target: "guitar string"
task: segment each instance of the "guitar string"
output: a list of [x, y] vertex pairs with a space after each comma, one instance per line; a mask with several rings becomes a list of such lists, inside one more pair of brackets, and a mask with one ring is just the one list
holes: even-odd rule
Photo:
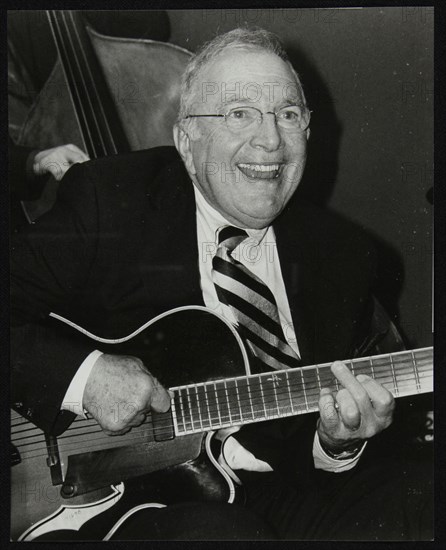
[[[300, 372], [283, 371], [289, 373], [287, 387], [301, 391], [305, 394], [305, 389], [308, 390], [306, 395], [311, 395], [311, 390], [316, 388], [319, 390], [323, 385], [332, 386], [335, 381], [334, 377], [322, 380], [323, 376], [319, 376], [319, 382], [317, 375], [313, 376], [313, 381], [317, 381], [316, 385], [312, 385], [307, 381], [305, 381], [305, 374], [303, 377], [305, 383], [300, 383]], [[258, 381], [260, 385], [263, 379], [271, 375], [271, 373], [265, 373], [260, 377], [244, 377], [236, 379], [238, 383], [245, 382], [248, 389], [252, 390], [252, 384], [250, 383]], [[202, 382], [189, 386], [189, 388], [200, 388], [204, 389], [209, 387], [210, 391], [220, 384], [222, 390], [224, 387], [224, 382], [217, 380], [216, 381]], [[406, 373], [397, 372], [396, 375], [399, 380], [399, 385], [397, 379], [397, 386], [400, 387], [402, 380], [402, 376], [406, 375], [409, 382], [417, 382], [417, 377], [414, 375], [412, 370], [408, 369]], [[376, 380], [377, 379], [383, 380], [383, 377], [378, 375], [377, 369], [380, 367], [375, 367], [374, 372]], [[19, 424], [29, 424], [27, 420], [24, 419], [18, 416]], [[393, 376], [389, 374], [385, 377], [391, 382], [393, 382]], [[227, 379], [227, 383], [235, 382], [235, 379]], [[293, 377], [298, 379], [297, 384], [293, 384]], [[422, 375], [424, 371], [418, 369], [418, 374]], [[262, 388], [264, 392], [268, 390], [268, 388]], [[430, 368], [430, 365], [426, 364], [425, 366]], [[180, 391], [185, 389], [179, 387]], [[324, 375], [320, 371], [320, 375]], [[393, 389], [396, 393], [395, 388]]]
[[[325, 374], [323, 368], [316, 366], [311, 369], [299, 369], [296, 371], [280, 371], [283, 373], [288, 373], [291, 380], [293, 376], [298, 378], [303, 377], [303, 383], [298, 383], [297, 387], [305, 393], [305, 389], [310, 390], [321, 387], [321, 383], [318, 382], [314, 387], [308, 381], [310, 373], [314, 380], [322, 380]], [[414, 374], [412, 367], [405, 366], [406, 373], [399, 367], [394, 373], [397, 379], [397, 387], [401, 384], [403, 376], [408, 376], [409, 380], [417, 381], [417, 375], [427, 372], [422, 370], [424, 368], [431, 370], [432, 362], [430, 358], [426, 358], [423, 365], [417, 365], [417, 373]], [[355, 375], [360, 374], [373, 374], [374, 377], [381, 380], [386, 378], [390, 381], [393, 381], [393, 374], [388, 372], [386, 377], [381, 376], [379, 369], [388, 370], [388, 365], [374, 365], [372, 370], [364, 360], [365, 364], [361, 365], [356, 364], [356, 370]], [[251, 383], [263, 380], [272, 374], [264, 372], [261, 376], [256, 375], [239, 378], [237, 380], [246, 381], [247, 385], [251, 388]], [[218, 380], [213, 381], [201, 382], [189, 387], [196, 388], [213, 387], [224, 382]], [[332, 375], [327, 379], [323, 380], [323, 384], [332, 385], [335, 380]], [[28, 421], [18, 416], [18, 424], [29, 425]], [[227, 379], [228, 383], [234, 382], [235, 379]], [[364, 369], [370, 372], [364, 373]]]
[[[87, 438], [82, 441], [88, 445], [88, 451], [95, 451], [93, 450], [103, 451], [109, 449], [123, 448], [141, 443], [151, 443], [157, 444], [158, 442], [152, 439], [148, 442], [146, 437], [153, 432], [149, 431], [149, 433], [136, 434], [119, 445], [114, 445], [104, 448], [103, 443], [100, 438], [95, 440], [94, 445]], [[246, 424], [298, 415], [299, 413], [289, 411], [289, 414], [270, 414], [269, 416], [260, 418], [243, 418], [239, 421], [235, 420], [230, 421], [228, 416], [228, 422], [217, 427], [227, 427], [236, 426], [240, 424]], [[21, 452], [21, 456], [22, 460], [29, 460], [41, 457], [46, 457], [48, 452], [47, 447], [42, 447]], [[217, 426], [194, 426], [194, 428], [190, 428], [186, 431], [179, 434], [179, 436], [184, 436], [216, 430]], [[71, 445], [66, 445], [60, 450], [65, 454], [69, 454], [79, 450], [80, 441], [76, 441]], [[106, 435], [102, 440], [109, 439]], [[309, 412], [302, 409], [302, 413]], [[39, 454], [33, 454], [40, 451], [43, 451]], [[74, 454], [80, 454], [79, 452]]]
[[[297, 384], [293, 384], [291, 379], [291, 385], [289, 382], [285, 387], [285, 393], [288, 388], [292, 391], [302, 392], [307, 394], [307, 398], [312, 396], [311, 390], [316, 388], [319, 392], [321, 386], [319, 383], [314, 386], [307, 384], [305, 386], [308, 391], [305, 392], [304, 385], [298, 382]], [[246, 382], [246, 388], [249, 394], [246, 402], [249, 403], [254, 398], [261, 396], [262, 391], [258, 391], [257, 396], [250, 383], [253, 379], [245, 378], [238, 380], [241, 381]], [[201, 383], [191, 387], [204, 389], [206, 387], [212, 391], [218, 383], [218, 381], [205, 384]], [[412, 382], [418, 381], [408, 372], [409, 377], [408, 384], [412, 386]], [[332, 385], [333, 379], [328, 381], [324, 381], [323, 385], [328, 385], [326, 386]], [[268, 388], [263, 388], [263, 397], [268, 394]], [[403, 389], [403, 386], [401, 385], [402, 381], [400, 379], [400, 383], [398, 385], [398, 389]], [[270, 396], [273, 396], [275, 401], [276, 399], [275, 393], [270, 391]], [[387, 377], [392, 383], [392, 376]], [[210, 401], [216, 401], [212, 396]], [[216, 410], [218, 410], [218, 402], [216, 405]], [[74, 429], [80, 429], [76, 425]], [[22, 431], [28, 431], [30, 428], [25, 428], [27, 429]], [[255, 380], [259, 380], [259, 378], [253, 378]], [[29, 423], [25, 419], [25, 424]], [[80, 420], [75, 424], [79, 424]], [[16, 433], [20, 433], [19, 429]], [[421, 370], [419, 374], [423, 375], [422, 374]], [[421, 378], [425, 378], [422, 375]], [[193, 397], [197, 397], [194, 394]], [[71, 429], [70, 427], [67, 431]], [[395, 388], [392, 389], [395, 391]], [[203, 397], [206, 399], [206, 396]], [[19, 424], [23, 424], [22, 422]]]
[[[288, 377], [288, 382], [285, 387], [285, 392], [288, 387], [294, 391], [303, 393], [303, 395], [311, 396], [311, 390], [318, 389], [325, 385], [329, 386], [333, 385], [334, 378], [332, 377], [321, 384], [317, 383], [313, 385], [304, 380], [305, 385], [298, 380], [296, 385], [293, 382], [292, 377]], [[237, 379], [238, 383], [245, 382], [247, 391], [249, 392], [248, 400], [253, 397], [256, 397], [255, 392], [259, 394], [268, 392], [268, 388], [263, 387], [259, 390], [254, 390], [251, 383], [258, 381], [260, 385], [260, 378], [245, 378]], [[222, 382], [217, 380], [204, 383], [198, 383], [189, 387], [203, 390], [208, 389], [212, 392], [218, 384], [222, 385]], [[29, 422], [22, 417], [18, 417], [18, 425], [24, 425], [25, 429], [22, 432], [28, 431], [34, 429], [29, 427]], [[410, 370], [405, 374], [409, 377], [403, 380], [411, 384], [417, 381], [417, 376], [416, 378]], [[403, 381], [401, 377], [401, 373], [397, 373], [397, 377], [399, 378], [399, 383], [397, 382], [398, 389], [400, 388]], [[211, 395], [204, 395], [205, 400], [210, 397], [212, 402], [216, 399]], [[386, 378], [394, 385], [392, 376], [388, 375]], [[420, 370], [418, 374], [423, 378], [423, 372], [428, 372]], [[88, 421], [79, 419], [76, 423], [77, 424]], [[230, 379], [226, 382], [234, 382], [234, 379]], [[313, 381], [317, 381], [317, 376], [315, 376]], [[224, 386], [222, 386], [219, 390], [224, 390]], [[15, 433], [19, 433], [21, 431], [17, 429]], [[382, 377], [376, 376], [381, 380], [382, 380]], [[296, 378], [300, 378], [298, 374]], [[396, 392], [395, 388], [391, 388]], [[68, 428], [68, 430], [73, 428]]]
[[[195, 410], [190, 411], [191, 421], [187, 423], [190, 424], [192, 428], [185, 428], [190, 429], [203, 431], [210, 430], [218, 426], [212, 426], [214, 420], [216, 425], [223, 424], [236, 425], [241, 422], [248, 423], [250, 420], [254, 422], [258, 420], [252, 414], [252, 399], [248, 396], [246, 400], [242, 401], [235, 399], [228, 405], [228, 410], [233, 407], [240, 408], [241, 412], [237, 414], [236, 411], [232, 410], [232, 416], [228, 414], [225, 419], [224, 415], [220, 424], [218, 416], [208, 418], [201, 416], [198, 410], [198, 406]], [[280, 398], [287, 392], [287, 388], [285, 392], [276, 392], [272, 391], [266, 392], [264, 389], [263, 396], [263, 405], [262, 410], [273, 411], [275, 413], [267, 415], [269, 417], [267, 418], [287, 415], [284, 413], [276, 413], [275, 411], [279, 408], [286, 409], [287, 407], [291, 414], [293, 408], [299, 409], [299, 405], [293, 402], [294, 408], [290, 405], [288, 397], [285, 398], [286, 406], [280, 404]], [[167, 433], [171, 433], [173, 426], [173, 422], [171, 422], [171, 417], [169, 414], [169, 418], [165, 421], [160, 421], [155, 428], [150, 416], [147, 419], [142, 428], [140, 426], [138, 431], [144, 430], [150, 432], [150, 429], [156, 429], [158, 435], [161, 437]], [[95, 433], [102, 433], [101, 429], [91, 431], [78, 434], [78, 435], [72, 445], [76, 447], [83, 443], [88, 443], [88, 437]], [[132, 437], [127, 437], [125, 443], [131, 444], [131, 442], [144, 438], [146, 439], [148, 434], [146, 433], [139, 434], [135, 433]], [[311, 392], [307, 392], [307, 402], [308, 408], [311, 408], [317, 404], [318, 399], [312, 401], [311, 399], [315, 396]], [[111, 444], [110, 437], [104, 434], [104, 437], [95, 439], [96, 445], [101, 445], [103, 441], [109, 441]], [[34, 448], [23, 452], [34, 453], [40, 451], [47, 450], [46, 443], [45, 446]], [[302, 404], [301, 412], [306, 412], [307, 406]], [[67, 436], [61, 436], [59, 439], [74, 437], [72, 434]], [[236, 422], [231, 422], [231, 418], [236, 417], [240, 418]], [[243, 409], [243, 405], [247, 406], [251, 411], [249, 412]], [[64, 452], [68, 451], [73, 449], [67, 449], [68, 445], [66, 444], [64, 448]], [[168, 428], [170, 432], [164, 432], [162, 431], [164, 427]], [[193, 415], [201, 417], [198, 420], [193, 419]], [[405, 385], [413, 388], [413, 382]], [[215, 410], [218, 412], [219, 407], [217, 403]], [[318, 388], [317, 395], [319, 397], [319, 386], [314, 386]], [[400, 386], [400, 390], [404, 390], [404, 386]], [[25, 445], [29, 445], [25, 443], [21, 445], [21, 449]], [[95, 422], [91, 427], [98, 426]], [[297, 387], [302, 388], [302, 385], [298, 384]], [[18, 443], [18, 440], [14, 440], [14, 444]], [[247, 417], [250, 413], [251, 417], [247, 419]], [[260, 391], [256, 396], [260, 396]], [[38, 456], [45, 456], [46, 452], [44, 454]], [[82, 439], [85, 434], [87, 437]], [[187, 421], [182, 424], [186, 425]], [[76, 430], [80, 428], [72, 428]], [[39, 444], [35, 441], [35, 445]], [[37, 456], [32, 457], [37, 459]], [[267, 399], [264, 398], [266, 394]], [[220, 417], [222, 416], [220, 410]], [[295, 410], [293, 414], [296, 414]]]
[[[296, 371], [282, 371], [289, 374], [289, 380], [291, 380], [291, 384], [288, 382], [287, 386], [292, 390], [302, 391], [307, 393], [307, 397], [311, 395], [311, 390], [315, 388], [319, 389], [324, 385], [332, 385], [335, 380], [332, 376], [322, 381], [324, 377], [324, 366], [315, 365], [310, 369], [299, 369]], [[418, 373], [414, 374], [412, 366], [404, 366], [407, 372], [403, 372], [399, 366], [396, 372], [398, 390], [400, 389], [402, 381], [402, 376], [408, 376], [409, 381], [417, 382], [417, 376], [422, 375], [424, 367], [431, 369], [432, 360], [428, 357], [420, 361], [424, 361], [424, 364], [416, 364]], [[388, 371], [388, 364], [378, 365], [373, 365], [373, 372], [369, 364], [369, 360], [356, 360], [356, 375], [365, 369], [377, 379], [382, 379], [380, 369]], [[264, 373], [260, 376], [246, 377], [237, 380], [246, 382], [250, 392], [248, 399], [256, 396], [252, 391], [251, 383], [258, 381], [259, 383], [272, 373]], [[189, 386], [195, 388], [210, 388], [211, 390], [217, 385], [223, 383], [217, 380], [206, 383], [199, 383]], [[319, 381], [313, 386], [305, 380], [306, 377], [308, 381], [309, 374], [312, 374], [312, 378], [317, 382], [319, 376]], [[293, 377], [300, 379], [302, 372], [304, 383], [293, 384]], [[19, 416], [19, 424], [29, 425], [28, 421]], [[391, 383], [393, 380], [393, 375], [388, 373], [386, 377]], [[228, 383], [234, 382], [235, 379], [227, 379]], [[261, 392], [266, 392], [268, 388], [262, 388]], [[22, 431], [27, 431], [32, 428], [27, 427]], [[77, 424], [82, 421], [78, 419]], [[16, 433], [21, 432], [18, 429]], [[325, 370], [326, 374], [329, 371]]]
[[[288, 413], [284, 412], [276, 413], [277, 407], [277, 402], [270, 402], [273, 403], [271, 407], [266, 407], [268, 415], [260, 417], [251, 416], [248, 418], [246, 411], [234, 420], [235, 414], [230, 419], [229, 415], [219, 424], [218, 418], [214, 419], [218, 425], [206, 425], [207, 421], [201, 423], [198, 421], [191, 422], [190, 427], [186, 427], [184, 431], [179, 433], [179, 436], [215, 430], [221, 427], [228, 427], [274, 419], [289, 416], [294, 416], [299, 414], [308, 412], [304, 406], [299, 412], [292, 411], [290, 405]], [[153, 433], [153, 425], [148, 421], [144, 427], [145, 432], [141, 433], [136, 433], [130, 437], [127, 437], [125, 443], [121, 440], [119, 445], [112, 445], [108, 448], [124, 447], [133, 445], [144, 440], [144, 443], [159, 443], [150, 437]], [[105, 441], [112, 443], [109, 437], [105, 435], [101, 438], [96, 438], [94, 444], [87, 438], [80, 439], [76, 437], [76, 441], [61, 446], [61, 450], [65, 453], [69, 453], [78, 449], [81, 443], [88, 444], [88, 450], [90, 451], [97, 447], [102, 447], [97, 450], [105, 450], [102, 443]], [[23, 443], [20, 447], [22, 460], [26, 459], [37, 458], [41, 456], [47, 456], [48, 448], [44, 446], [33, 448], [23, 451]], [[169, 427], [169, 435], [173, 427], [172, 423], [165, 424]], [[317, 401], [309, 403], [309, 407], [316, 406]], [[101, 429], [94, 433], [102, 433]], [[159, 427], [158, 432], [161, 436], [161, 430]], [[150, 440], [147, 441], [148, 435]], [[274, 413], [270, 413], [273, 409]], [[41, 452], [41, 454], [33, 454]], [[26, 456], [31, 454], [34, 456]]]

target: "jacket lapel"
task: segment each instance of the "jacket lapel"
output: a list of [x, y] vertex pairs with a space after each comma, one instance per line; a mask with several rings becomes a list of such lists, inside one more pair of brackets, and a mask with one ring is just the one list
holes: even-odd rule
[[164, 311], [176, 307], [193, 304], [204, 305], [199, 281], [196, 212], [193, 185], [188, 176], [180, 159], [177, 162], [173, 162], [162, 168], [157, 177], [149, 185], [150, 209], [147, 214], [146, 229], [143, 239], [143, 250], [139, 267], [146, 291], [157, 311]]
[[303, 364], [313, 364], [315, 360], [315, 327], [314, 308], [312, 302], [317, 291], [314, 287], [314, 263], [311, 259], [311, 244], [309, 235], [305, 235], [297, 220], [290, 217], [289, 209], [275, 222], [274, 227], [281, 268], [297, 340]]

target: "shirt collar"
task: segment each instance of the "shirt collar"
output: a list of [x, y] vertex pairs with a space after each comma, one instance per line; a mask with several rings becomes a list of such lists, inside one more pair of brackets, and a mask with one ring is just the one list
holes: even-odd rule
[[252, 229], [239, 226], [226, 220], [223, 215], [219, 212], [211, 205], [207, 201], [199, 189], [194, 185], [194, 191], [198, 214], [205, 220], [215, 239], [215, 243], [218, 243], [218, 232], [224, 227], [229, 225], [244, 230], [256, 243], [258, 245], [262, 242], [270, 226], [262, 229]]

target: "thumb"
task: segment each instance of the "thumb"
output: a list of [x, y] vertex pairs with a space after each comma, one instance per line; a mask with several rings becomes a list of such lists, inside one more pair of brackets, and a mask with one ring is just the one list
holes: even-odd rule
[[170, 409], [171, 401], [171, 397], [168, 391], [155, 379], [154, 381], [152, 394], [151, 399], [150, 408], [157, 412], [165, 412]]

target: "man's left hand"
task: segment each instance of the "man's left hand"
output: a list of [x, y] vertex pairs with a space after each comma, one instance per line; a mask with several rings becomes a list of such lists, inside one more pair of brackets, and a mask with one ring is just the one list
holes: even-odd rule
[[329, 388], [322, 388], [319, 401], [320, 419], [318, 423], [318, 434], [323, 447], [334, 453], [351, 450], [365, 440], [372, 437], [386, 428], [391, 424], [395, 405], [394, 399], [391, 393], [375, 380], [366, 375], [359, 375], [355, 377], [344, 363], [337, 361], [330, 368], [342, 387], [335, 395]]

